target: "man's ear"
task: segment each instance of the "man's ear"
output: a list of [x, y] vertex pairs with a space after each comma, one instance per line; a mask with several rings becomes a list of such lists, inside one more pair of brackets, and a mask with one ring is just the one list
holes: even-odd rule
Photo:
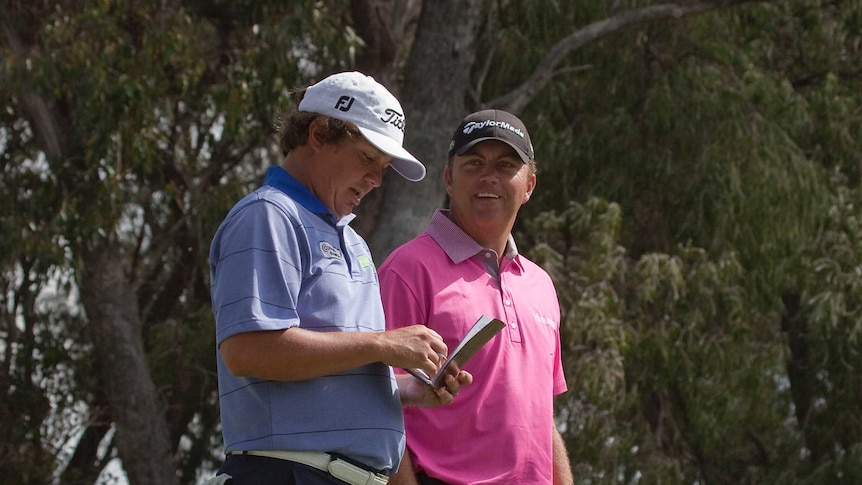
[[322, 132], [325, 121], [322, 116], [318, 116], [309, 124], [307, 142], [310, 148], [317, 150], [325, 144], [323, 140]]
[[451, 162], [445, 166], [444, 171], [444, 181], [447, 194], [451, 197], [452, 193], [451, 186], [452, 188], [452, 179]]
[[527, 184], [527, 189], [522, 204], [528, 202], [532, 194], [536, 187], [537, 181], [537, 177], [535, 174], [531, 174], [529, 180]]

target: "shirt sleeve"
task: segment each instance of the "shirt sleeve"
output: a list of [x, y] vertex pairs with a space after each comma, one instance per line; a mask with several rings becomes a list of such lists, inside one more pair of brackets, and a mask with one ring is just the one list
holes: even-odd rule
[[[558, 311], [556, 312], [557, 321], [557, 325], [555, 333], [555, 346], [553, 378], [553, 394], [556, 395], [564, 393], [568, 390], [562, 361], [561, 340], [561, 331], [563, 323], [561, 320], [561, 315], [559, 311], [559, 303], [557, 302], [556, 307]], [[553, 289], [553, 283], [551, 283], [551, 288]], [[556, 294], [555, 289], [553, 294]]]
[[[400, 275], [404, 270], [398, 263], [397, 259], [389, 258], [378, 270], [378, 276], [380, 284], [381, 297], [384, 309], [387, 330], [397, 329], [415, 324], [427, 324], [427, 313], [425, 309], [429, 305], [416, 296], [420, 294], [415, 285], [415, 278], [405, 279]], [[392, 254], [397, 257], [397, 252]]]
[[300, 246], [295, 227], [283, 211], [268, 202], [258, 201], [244, 207], [223, 224], [216, 236], [217, 249], [212, 270], [212, 296], [217, 328], [217, 343], [233, 335], [249, 331], [286, 329], [299, 324], [296, 304], [302, 281]]

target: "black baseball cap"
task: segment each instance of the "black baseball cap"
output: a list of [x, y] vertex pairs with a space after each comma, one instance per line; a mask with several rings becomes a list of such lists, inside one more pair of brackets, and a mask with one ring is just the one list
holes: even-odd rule
[[505, 111], [494, 109], [489, 109], [470, 114], [461, 121], [453, 136], [449, 149], [449, 157], [456, 155], [461, 155], [479, 142], [487, 140], [498, 140], [506, 143], [514, 149], [524, 163], [528, 163], [535, 158], [533, 148], [528, 131], [522, 121], [514, 115]]

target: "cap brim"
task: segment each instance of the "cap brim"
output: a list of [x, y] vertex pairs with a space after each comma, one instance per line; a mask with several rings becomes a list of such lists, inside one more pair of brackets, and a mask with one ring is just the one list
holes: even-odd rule
[[505, 143], [511, 147], [522, 160], [523, 164], [527, 164], [532, 160], [529, 156], [513, 143], [505, 139], [492, 136], [488, 136], [472, 140], [460, 148], [455, 153], [455, 155], [462, 155], [472, 147], [481, 142], [490, 140], [499, 141]]
[[394, 158], [392, 165], [393, 169], [406, 179], [414, 182], [422, 180], [426, 174], [426, 167], [420, 162], [397, 142], [388, 136], [379, 133], [360, 126], [357, 126], [359, 130], [367, 140], [381, 151]]

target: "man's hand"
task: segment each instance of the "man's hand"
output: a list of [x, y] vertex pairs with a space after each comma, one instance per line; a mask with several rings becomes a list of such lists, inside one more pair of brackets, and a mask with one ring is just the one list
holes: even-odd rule
[[448, 354], [448, 349], [442, 338], [438, 333], [424, 325], [412, 325], [405, 327], [382, 332], [379, 336], [385, 348], [384, 353], [386, 357], [383, 362], [388, 365], [404, 369], [419, 368], [430, 376], [434, 375], [442, 362], [439, 356]]
[[402, 404], [406, 406], [410, 405], [434, 407], [451, 404], [457, 396], [463, 386], [471, 384], [474, 378], [468, 371], [456, 371], [456, 373], [447, 373], [443, 380], [443, 385], [435, 389], [410, 375], [398, 375], [397, 378]]

